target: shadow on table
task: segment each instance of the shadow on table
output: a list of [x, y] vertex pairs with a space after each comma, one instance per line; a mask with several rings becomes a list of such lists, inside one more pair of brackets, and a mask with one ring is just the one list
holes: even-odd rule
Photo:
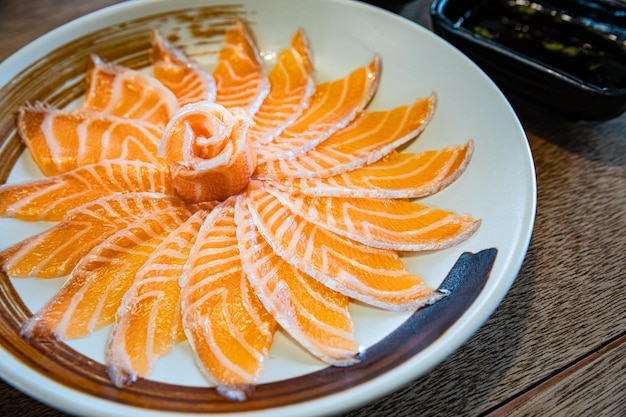
[[598, 121], [572, 120], [538, 106], [531, 102], [514, 96], [508, 96], [509, 100], [528, 135], [534, 135], [590, 162], [611, 166], [626, 166], [626, 114], [610, 120]]

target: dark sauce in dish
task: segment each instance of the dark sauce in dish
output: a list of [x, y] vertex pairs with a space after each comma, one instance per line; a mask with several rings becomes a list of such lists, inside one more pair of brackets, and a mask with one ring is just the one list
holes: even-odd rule
[[[455, 25], [535, 59], [590, 84], [603, 88], [626, 88], [626, 26], [610, 22], [598, 21], [592, 12], [582, 17], [541, 2], [524, 0], [483, 0], [478, 2], [459, 19]], [[617, 13], [616, 19], [626, 19], [626, 9]]]

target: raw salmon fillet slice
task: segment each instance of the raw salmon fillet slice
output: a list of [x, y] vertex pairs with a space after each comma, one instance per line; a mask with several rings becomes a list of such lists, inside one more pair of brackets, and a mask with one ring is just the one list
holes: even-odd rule
[[177, 99], [173, 93], [157, 80], [143, 73], [103, 61], [98, 57], [92, 54], [92, 65], [87, 74], [87, 91], [83, 108], [116, 116], [149, 122], [162, 129], [179, 107]]
[[398, 147], [412, 140], [422, 132], [434, 114], [435, 95], [419, 100], [412, 105], [398, 107], [389, 111], [364, 112], [346, 127], [337, 131], [316, 147], [304, 154], [294, 159], [273, 159], [258, 167], [255, 178], [262, 179], [276, 179], [282, 177], [319, 177], [324, 178], [350, 171], [375, 162], [382, 158]]
[[293, 193], [300, 193], [310, 196], [323, 196], [390, 199], [423, 197], [434, 194], [454, 182], [465, 170], [471, 158], [473, 151], [473, 141], [469, 141], [466, 145], [452, 146], [437, 150], [426, 151], [419, 154], [393, 152], [382, 159], [370, 165], [341, 174], [326, 178], [301, 178], [283, 181], [271, 181], [271, 184], [277, 188]]
[[433, 208], [403, 200], [355, 198], [321, 197], [313, 199], [302, 194], [294, 195], [283, 193], [266, 184], [265, 190], [295, 214], [320, 227], [369, 246], [399, 251], [415, 251], [444, 249], [457, 244], [471, 236], [479, 228], [480, 222], [473, 219], [468, 215], [458, 215], [449, 211]]
[[12, 217], [29, 221], [60, 221], [66, 213], [75, 208], [105, 196], [121, 192], [152, 192], [174, 196], [169, 170], [163, 165], [159, 166], [139, 161], [129, 161], [118, 159], [87, 165], [57, 176], [0, 186], [0, 217]]
[[180, 289], [179, 282], [192, 245], [207, 213], [199, 210], [169, 235], [153, 252], [137, 273], [131, 286], [124, 296], [117, 312], [115, 323], [106, 350], [106, 361], [108, 375], [118, 387], [134, 382], [137, 378], [148, 376], [157, 360], [171, 351], [176, 343], [184, 340], [185, 336], [182, 327], [180, 305]]
[[61, 222], [48, 230], [24, 240], [0, 252], [0, 262], [3, 271], [12, 277], [19, 278], [26, 277], [53, 278], [68, 275], [81, 260], [96, 246], [115, 233], [140, 220], [171, 209], [181, 210], [185, 208], [184, 204], [180, 199], [154, 193], [117, 193], [86, 204], [68, 212]]
[[243, 400], [258, 381], [268, 356], [276, 326], [274, 319], [264, 308], [251, 287], [243, 271], [238, 245], [234, 215], [234, 198], [230, 198], [216, 207], [208, 216], [199, 233], [192, 249], [181, 280], [183, 325], [197, 364], [206, 379], [217, 386], [218, 392], [231, 399]]
[[408, 272], [395, 251], [374, 248], [343, 237], [296, 216], [276, 199], [257, 184], [253, 184], [248, 190], [249, 206], [256, 226], [275, 252], [286, 261], [326, 286], [347, 296], [377, 307], [398, 311], [419, 308], [437, 301], [443, 294], [427, 286], [421, 278]]
[[234, 27], [226, 32], [222, 47], [218, 56], [218, 62], [212, 73], [216, 86], [216, 101], [227, 108], [238, 107], [244, 108], [250, 116], [254, 115], [269, 92], [269, 82], [258, 50], [253, 35], [243, 22], [238, 19], [235, 23]]
[[310, 97], [315, 88], [311, 58], [311, 52], [305, 34], [300, 30], [292, 38], [290, 47], [284, 49], [279, 52], [276, 63], [268, 75], [270, 86], [269, 93], [254, 116], [254, 124], [249, 131], [253, 143], [261, 142], [266, 143], [274, 138], [285, 128], [294, 122], [308, 106]]
[[328, 363], [338, 366], [346, 366], [357, 362], [358, 344], [354, 337], [354, 327], [349, 311], [349, 298], [331, 290], [295, 268], [276, 255], [270, 246], [263, 238], [255, 227], [245, 198], [238, 198], [236, 210], [237, 235], [244, 270], [255, 292], [267, 310], [288, 334], [315, 356]]
[[23, 324], [21, 331], [22, 336], [35, 340], [53, 340], [78, 338], [87, 336], [92, 332], [112, 323], [122, 298], [132, 283], [136, 273], [147, 260], [156, 247], [174, 230], [192, 214], [186, 208], [171, 207], [166, 210], [140, 215], [126, 227], [113, 234], [96, 246], [80, 261], [58, 293], [41, 309]]
[[380, 77], [380, 59], [376, 55], [368, 66], [359, 68], [350, 73], [347, 77], [330, 82], [326, 82], [318, 85], [310, 100], [309, 106], [296, 121], [270, 142], [266, 144], [259, 144], [257, 148], [260, 157], [265, 161], [276, 159], [293, 159], [303, 154], [317, 146], [334, 132], [344, 127], [354, 119], [367, 105], [373, 96], [378, 86]]
[[161, 137], [161, 130], [152, 124], [136, 120], [132, 120], [86, 110], [61, 111], [42, 104], [22, 107], [19, 112], [18, 125], [19, 133], [29, 150], [32, 157], [44, 174], [48, 176], [57, 175], [73, 170], [78, 167], [95, 163], [109, 159], [117, 159], [136, 160], [158, 164], [157, 147]]
[[151, 61], [153, 65], [153, 71], [154, 77], [158, 80], [166, 87], [173, 92], [177, 99], [180, 106], [199, 101], [209, 101], [214, 102], [216, 95], [216, 88], [214, 79], [210, 74], [202, 70], [196, 62], [174, 46], [166, 39], [161, 36], [157, 31], [153, 31], [151, 39]]

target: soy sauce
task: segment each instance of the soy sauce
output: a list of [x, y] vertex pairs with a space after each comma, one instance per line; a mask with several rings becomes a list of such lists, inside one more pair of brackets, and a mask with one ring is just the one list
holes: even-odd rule
[[588, 16], [577, 16], [538, 1], [518, 0], [479, 1], [455, 24], [476, 34], [540, 61], [556, 69], [569, 74], [587, 83], [603, 88], [626, 88], [626, 27], [599, 22]]

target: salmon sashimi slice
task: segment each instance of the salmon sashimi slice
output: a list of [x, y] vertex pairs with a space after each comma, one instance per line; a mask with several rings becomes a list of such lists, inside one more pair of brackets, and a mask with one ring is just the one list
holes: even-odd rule
[[330, 289], [295, 268], [276, 255], [270, 246], [259, 233], [255, 226], [244, 198], [238, 198], [236, 210], [237, 235], [244, 268], [248, 279], [262, 303], [284, 330], [312, 354], [324, 361], [335, 366], [347, 366], [357, 362], [358, 344], [354, 337], [354, 327], [349, 311], [349, 298]]
[[87, 165], [57, 176], [0, 186], [0, 216], [7, 217], [12, 217], [28, 221], [60, 221], [68, 211], [102, 197], [116, 193], [125, 192], [151, 192], [175, 196], [169, 172], [165, 165], [160, 166], [138, 161], [128, 161], [118, 159]]
[[243, 21], [237, 19], [233, 28], [226, 32], [222, 47], [219, 53], [217, 64], [212, 74], [216, 84], [216, 101], [227, 108], [240, 107], [246, 110], [250, 116], [254, 115], [269, 92], [270, 86], [254, 37]]
[[292, 38], [290, 47], [280, 51], [275, 64], [269, 74], [270, 90], [258, 111], [254, 116], [254, 124], [250, 130], [253, 143], [261, 142], [266, 143], [270, 141], [280, 133], [286, 127], [294, 122], [308, 106], [310, 97], [315, 89], [311, 53], [307, 39], [302, 30], [299, 30]]
[[473, 141], [470, 140], [466, 145], [452, 146], [437, 150], [426, 151], [419, 154], [393, 152], [382, 159], [370, 165], [349, 172], [326, 178], [302, 178], [279, 182], [271, 181], [272, 185], [280, 189], [295, 193], [300, 193], [310, 196], [322, 196], [395, 199], [400, 198], [418, 198], [434, 194], [451, 184], [465, 171], [473, 153]]
[[49, 278], [61, 277], [69, 274], [79, 262], [85, 256], [96, 246], [115, 233], [144, 218], [155, 216], [161, 212], [173, 209], [182, 210], [185, 204], [179, 199], [155, 193], [117, 193], [93, 201], [68, 212], [62, 221], [51, 228], [5, 249], [0, 254], [0, 263], [4, 272], [11, 277], [20, 278], [28, 277]]
[[103, 61], [98, 57], [92, 54], [92, 65], [87, 74], [87, 91], [83, 108], [105, 113], [111, 115], [145, 121], [163, 128], [179, 107], [177, 99], [173, 93], [157, 80], [141, 72]]
[[144, 265], [155, 248], [166, 238], [168, 234], [180, 226], [191, 214], [186, 208], [172, 207], [164, 211], [143, 215], [123, 229], [113, 234], [96, 246], [80, 261], [58, 293], [43, 307], [23, 324], [20, 332], [23, 337], [33, 340], [58, 340], [84, 337], [97, 330], [114, 322], [116, 312], [124, 295], [131, 285], [138, 270]]
[[159, 358], [171, 352], [175, 344], [185, 339], [181, 321], [179, 281], [190, 250], [207, 213], [203, 211], [198, 211], [172, 233], [157, 247], [137, 273], [131, 287], [126, 293], [117, 312], [115, 323], [107, 347], [105, 360], [109, 377], [118, 387], [134, 382], [137, 378], [149, 375], [154, 365]]
[[297, 120], [269, 143], [258, 145], [257, 150], [261, 159], [267, 161], [274, 159], [293, 159], [303, 154], [317, 146], [334, 132], [344, 127], [354, 119], [367, 105], [373, 96], [379, 84], [381, 65], [379, 57], [375, 56], [368, 66], [359, 68], [350, 73], [347, 77], [330, 82], [326, 82], [318, 85], [310, 100], [309, 106]]
[[177, 99], [180, 106], [199, 101], [209, 101], [214, 102], [216, 97], [216, 88], [214, 79], [210, 74], [202, 70], [197, 63], [178, 49], [156, 31], [153, 31], [151, 38], [151, 59], [153, 66], [153, 71], [154, 77], [158, 80], [166, 87], [173, 92]]
[[256, 226], [275, 252], [286, 261], [331, 289], [370, 305], [394, 311], [414, 309], [430, 304], [441, 298], [444, 294], [430, 287], [419, 277], [408, 272], [396, 252], [367, 246], [324, 229], [295, 215], [275, 198], [254, 181], [248, 191], [249, 206]]
[[346, 127], [336, 132], [320, 144], [303, 155], [291, 160], [275, 159], [259, 166], [255, 177], [259, 179], [275, 179], [279, 177], [328, 177], [359, 168], [373, 163], [382, 158], [398, 147], [413, 139], [421, 133], [433, 116], [436, 99], [434, 95], [420, 100], [409, 106], [402, 106], [389, 111], [369, 112], [364, 112]]
[[244, 190], [257, 165], [256, 155], [247, 132], [252, 121], [241, 108], [228, 109], [216, 103], [198, 102], [183, 107], [174, 117], [166, 127], [159, 149], [159, 156], [163, 157], [169, 165], [175, 190], [184, 200], [192, 202], [215, 200], [223, 201], [228, 197]]
[[132, 120], [85, 110], [62, 111], [39, 103], [34, 105], [25, 106], [20, 109], [18, 119], [18, 127], [20, 135], [28, 148], [33, 159], [45, 175], [50, 176], [70, 171], [78, 167], [116, 158], [148, 162], [158, 165], [159, 161], [156, 155], [162, 131], [152, 124], [136, 120]]
[[468, 238], [478, 229], [480, 222], [473, 219], [468, 215], [458, 215], [449, 211], [432, 208], [405, 200], [358, 198], [318, 197], [314, 199], [303, 195], [292, 195], [280, 192], [266, 184], [265, 190], [296, 215], [323, 228], [369, 246], [399, 251], [415, 251], [444, 249], [455, 245]]
[[206, 219], [193, 246], [181, 280], [181, 298], [184, 330], [193, 352], [198, 367], [208, 381], [216, 385], [219, 393], [225, 397], [243, 401], [257, 382], [267, 360], [277, 324], [257, 298], [244, 273], [237, 240], [234, 213], [234, 196], [216, 206]]

